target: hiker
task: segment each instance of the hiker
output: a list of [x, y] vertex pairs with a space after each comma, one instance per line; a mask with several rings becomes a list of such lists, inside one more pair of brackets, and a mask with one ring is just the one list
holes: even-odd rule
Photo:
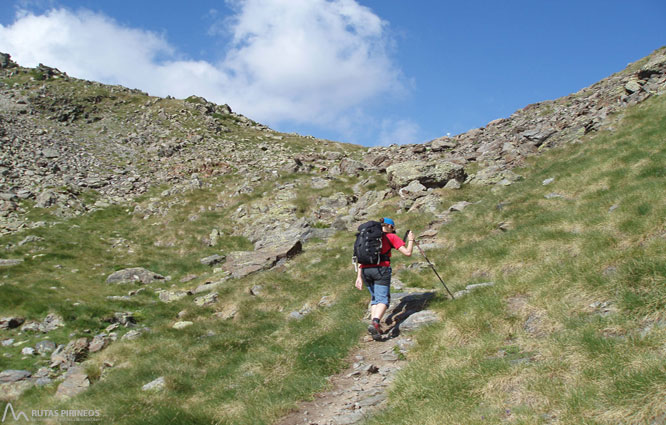
[[389, 218], [382, 218], [380, 221], [382, 229], [381, 242], [381, 254], [379, 264], [360, 264], [358, 269], [355, 287], [361, 291], [364, 282], [371, 295], [371, 315], [372, 323], [367, 330], [375, 340], [379, 339], [382, 333], [380, 322], [390, 303], [390, 287], [392, 270], [390, 265], [391, 249], [395, 249], [407, 256], [411, 256], [414, 242], [414, 235], [410, 230], [407, 234], [408, 243], [406, 244], [400, 237], [395, 234], [395, 224], [393, 220]]

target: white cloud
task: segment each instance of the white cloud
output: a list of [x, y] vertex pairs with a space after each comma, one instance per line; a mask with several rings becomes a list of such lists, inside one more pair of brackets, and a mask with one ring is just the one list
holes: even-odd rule
[[395, 120], [387, 119], [382, 120], [382, 121], [378, 144], [386, 146], [393, 144], [412, 144], [422, 142], [419, 138], [421, 133], [421, 127], [416, 123], [407, 119], [399, 119]]
[[65, 9], [53, 9], [41, 15], [25, 12], [19, 13], [13, 25], [0, 26], [0, 51], [8, 52], [22, 66], [36, 66], [39, 62], [56, 67], [72, 76], [143, 89], [154, 95], [184, 97], [195, 94], [219, 103], [228, 103], [234, 109], [256, 120], [273, 125], [284, 121], [335, 127], [348, 112], [387, 95], [394, 95], [405, 90], [398, 70], [387, 52], [388, 43], [387, 24], [369, 9], [352, 0], [232, 0], [235, 14], [214, 25], [209, 32], [218, 34], [224, 27], [228, 32], [230, 42], [218, 63], [184, 60], [169, 43], [164, 35], [124, 26], [104, 15], [87, 11], [72, 11]]

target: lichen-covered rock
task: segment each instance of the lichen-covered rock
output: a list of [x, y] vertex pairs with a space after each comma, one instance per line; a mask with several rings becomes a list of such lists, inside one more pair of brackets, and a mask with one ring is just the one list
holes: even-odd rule
[[440, 162], [428, 162], [418, 161], [407, 161], [394, 164], [387, 168], [387, 173], [390, 186], [397, 189], [407, 186], [411, 182], [416, 180], [424, 186], [437, 188], [445, 186], [451, 179], [464, 180], [466, 175], [462, 165], [444, 161]]
[[108, 276], [106, 282], [116, 284], [139, 282], [145, 284], [149, 284], [156, 280], [164, 279], [164, 277], [158, 274], [143, 268], [130, 268], [117, 271]]
[[77, 366], [69, 369], [65, 376], [65, 380], [59, 385], [55, 395], [56, 398], [61, 400], [73, 397], [85, 391], [90, 385], [89, 378], [82, 367]]

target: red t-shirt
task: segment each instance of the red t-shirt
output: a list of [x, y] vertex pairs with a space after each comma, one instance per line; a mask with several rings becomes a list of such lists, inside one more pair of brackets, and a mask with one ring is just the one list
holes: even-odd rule
[[[386, 254], [389, 258], [391, 255], [391, 249], [398, 249], [406, 244], [405, 242], [394, 233], [383, 233], [382, 238], [382, 247], [381, 254]], [[377, 265], [365, 265], [361, 264], [359, 268], [382, 267], [390, 267], [390, 257], [388, 261], [382, 261]]]

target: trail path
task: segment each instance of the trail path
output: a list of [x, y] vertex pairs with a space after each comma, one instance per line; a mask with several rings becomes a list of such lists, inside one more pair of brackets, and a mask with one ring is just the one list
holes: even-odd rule
[[360, 348], [350, 356], [349, 361], [352, 365], [340, 373], [330, 378], [331, 390], [316, 395], [313, 401], [303, 402], [296, 410], [280, 421], [276, 425], [343, 425], [356, 423], [385, 406], [388, 394], [388, 388], [398, 371], [407, 363], [403, 355], [413, 343], [409, 337], [401, 337], [380, 341], [374, 341], [368, 336], [363, 339]]
[[330, 390], [316, 395], [313, 401], [304, 402], [293, 412], [281, 420], [275, 425], [345, 425], [357, 423], [385, 406], [388, 395], [388, 390], [398, 371], [406, 364], [405, 355], [414, 344], [410, 337], [400, 333], [412, 331], [426, 324], [439, 320], [433, 312], [424, 309], [428, 302], [435, 296], [435, 292], [404, 292], [392, 294], [392, 301], [382, 322], [382, 327], [387, 331], [382, 341], [373, 341], [369, 334], [363, 338], [360, 348], [350, 355], [348, 362], [351, 366], [338, 374], [330, 377]]

